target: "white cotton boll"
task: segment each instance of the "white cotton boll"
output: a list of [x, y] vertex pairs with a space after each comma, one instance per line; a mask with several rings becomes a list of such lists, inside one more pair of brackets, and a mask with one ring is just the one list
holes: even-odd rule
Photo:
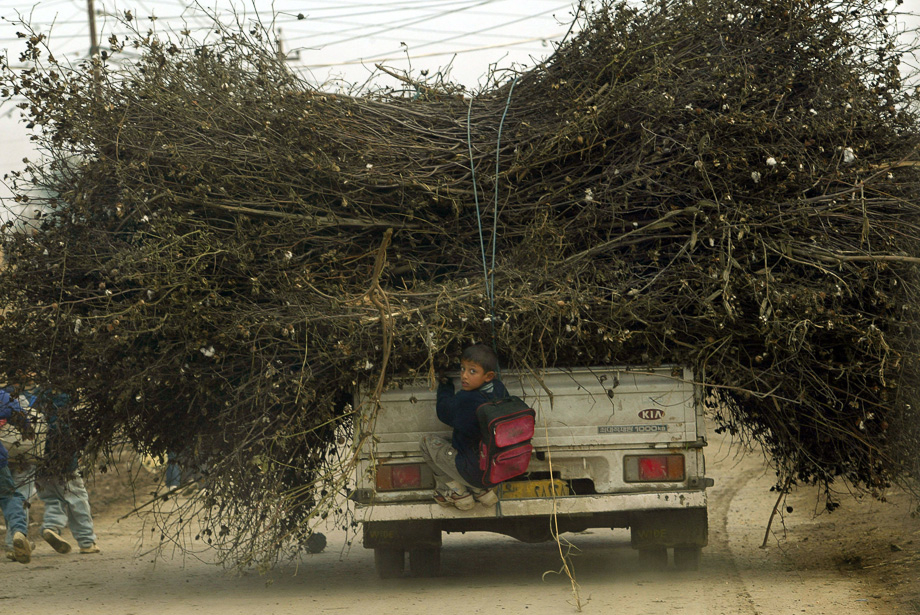
[[766, 162], [767, 166], [772, 167], [776, 166], [777, 162], [775, 158], [773, 157], [767, 157]]
[[82, 325], [82, 321], [79, 318], [75, 320], [74, 325], [74, 333], [77, 334], [79, 333]]
[[818, 111], [813, 108], [811, 108], [810, 110], [809, 108], [809, 113], [812, 115], [818, 115]]
[[200, 351], [204, 356], [209, 358], [214, 356], [215, 352], [215, 350], [213, 346], [209, 346], [208, 348], [201, 347]]
[[373, 363], [368, 360], [367, 359], [364, 368], [365, 371], [368, 371], [372, 369], [374, 365], [373, 364]]
[[292, 252], [288, 250], [284, 252], [284, 258], [287, 260], [291, 260], [293, 256]]
[[146, 215], [145, 215], [141, 218], [141, 222], [145, 223], [149, 222], [149, 217]]
[[849, 164], [855, 161], [856, 157], [855, 153], [853, 152], [852, 148], [848, 147], [843, 149], [843, 159], [844, 163]]
[[751, 177], [754, 182], [757, 183], [759, 182], [761, 178], [761, 174], [756, 171], [751, 172]]
[[585, 191], [585, 201], [588, 202], [593, 202], [594, 200], [593, 190], [591, 188], [587, 188]]
[[373, 164], [369, 163], [366, 166], [367, 169], [371, 169], [373, 168]]

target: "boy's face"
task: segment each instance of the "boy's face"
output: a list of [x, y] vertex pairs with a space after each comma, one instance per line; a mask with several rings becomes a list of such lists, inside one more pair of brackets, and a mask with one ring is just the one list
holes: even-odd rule
[[461, 388], [466, 391], [472, 391], [491, 381], [494, 377], [495, 373], [491, 371], [487, 372], [478, 364], [474, 362], [466, 360], [462, 360], [460, 374]]

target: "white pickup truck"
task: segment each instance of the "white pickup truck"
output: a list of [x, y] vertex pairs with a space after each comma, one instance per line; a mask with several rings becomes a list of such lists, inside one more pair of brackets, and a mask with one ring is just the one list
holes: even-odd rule
[[[438, 433], [450, 440], [450, 429], [438, 420], [435, 411], [435, 393], [425, 381], [405, 381], [383, 393], [376, 419], [364, 416], [360, 424], [371, 433], [360, 453], [355, 500], [358, 519], [363, 523], [363, 546], [374, 549], [376, 569], [382, 579], [403, 575], [408, 551], [410, 571], [417, 576], [431, 576], [439, 573], [442, 532], [491, 531], [527, 542], [551, 541], [556, 527], [559, 533], [583, 531], [589, 528], [630, 528], [632, 544], [645, 564], [658, 568], [666, 566], [670, 547], [676, 569], [696, 569], [708, 537], [706, 489], [713, 481], [705, 477], [703, 448], [706, 444], [701, 392], [688, 369], [667, 366], [656, 368], [605, 367], [546, 370], [538, 374], [503, 372], [502, 379], [511, 394], [524, 399], [537, 412], [533, 455], [526, 475], [500, 485], [498, 505], [488, 508], [478, 504], [469, 512], [439, 506], [433, 499], [434, 478], [420, 456], [419, 440], [426, 433]], [[355, 406], [370, 414], [372, 404]]]

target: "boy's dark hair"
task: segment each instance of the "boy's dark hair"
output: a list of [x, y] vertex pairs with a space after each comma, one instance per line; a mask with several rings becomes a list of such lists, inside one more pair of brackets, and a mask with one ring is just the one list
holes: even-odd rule
[[465, 349], [461, 357], [461, 361], [469, 361], [481, 366], [486, 373], [498, 371], [498, 358], [494, 351], [488, 346], [484, 344], [476, 344]]

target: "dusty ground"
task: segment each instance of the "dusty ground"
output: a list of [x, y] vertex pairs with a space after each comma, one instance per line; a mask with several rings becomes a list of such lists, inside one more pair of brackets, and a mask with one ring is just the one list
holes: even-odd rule
[[[321, 554], [305, 555], [297, 566], [285, 566], [265, 576], [253, 571], [233, 575], [198, 557], [156, 558], [149, 548], [156, 543], [138, 519], [117, 520], [135, 505], [125, 473], [99, 475], [90, 485], [102, 555], [58, 555], [39, 539], [31, 565], [1, 562], [0, 605], [6, 613], [40, 608], [47, 613], [150, 615], [201, 613], [205, 615], [324, 613], [525, 613], [535, 615], [577, 612], [576, 596], [567, 577], [554, 573], [561, 567], [555, 543], [531, 545], [487, 533], [445, 536], [441, 578], [379, 581], [374, 574], [372, 554], [357, 544], [349, 549], [343, 533], [328, 530], [329, 547]], [[836, 513], [814, 514], [821, 504], [813, 489], [799, 490], [786, 501], [794, 511], [775, 521], [766, 548], [760, 548], [775, 495], [769, 491], [771, 476], [757, 455], [744, 455], [716, 437], [708, 452], [710, 472], [717, 482], [710, 492], [710, 546], [705, 549], [700, 572], [641, 573], [626, 530], [597, 530], [566, 536], [576, 548], [573, 561], [583, 613], [688, 614], [920, 614], [920, 519], [911, 517], [908, 497], [891, 493], [888, 503], [844, 497]]]

